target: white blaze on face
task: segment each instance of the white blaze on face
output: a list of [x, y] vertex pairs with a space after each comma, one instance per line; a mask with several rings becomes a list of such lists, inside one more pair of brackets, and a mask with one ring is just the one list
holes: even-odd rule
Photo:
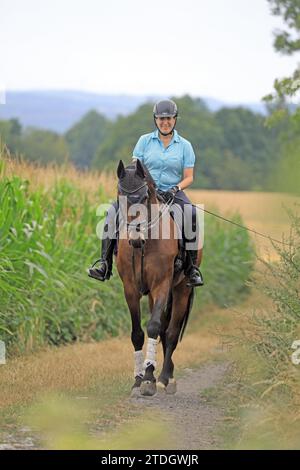
[[140, 240], [145, 241], [145, 237], [143, 232], [139, 232], [135, 230], [130, 230], [128, 236], [130, 241], [131, 240]]
[[148, 211], [146, 206], [142, 204], [134, 204], [129, 207], [128, 212], [128, 219], [130, 226], [129, 225], [128, 235], [130, 240], [145, 240], [145, 237], [143, 231], [145, 224], [148, 220]]

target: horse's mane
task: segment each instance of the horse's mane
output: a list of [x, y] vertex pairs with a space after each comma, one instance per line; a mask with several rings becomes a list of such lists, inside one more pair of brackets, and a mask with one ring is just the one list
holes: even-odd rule
[[143, 168], [144, 170], [147, 183], [150, 183], [156, 190], [156, 184], [151, 175], [148, 169], [144, 163], [142, 163]]

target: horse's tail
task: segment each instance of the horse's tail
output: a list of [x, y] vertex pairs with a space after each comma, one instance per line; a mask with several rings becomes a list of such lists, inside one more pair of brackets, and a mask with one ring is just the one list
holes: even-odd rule
[[185, 329], [187, 325], [190, 313], [190, 312], [192, 308], [194, 297], [194, 289], [193, 287], [189, 295], [187, 306], [184, 317], [182, 321], [180, 336], [180, 341], [182, 340]]

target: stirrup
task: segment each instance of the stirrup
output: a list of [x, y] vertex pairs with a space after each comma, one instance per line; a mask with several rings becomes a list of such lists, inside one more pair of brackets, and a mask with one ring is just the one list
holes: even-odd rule
[[[112, 274], [109, 270], [107, 261], [101, 258], [97, 260], [96, 260], [92, 267], [88, 269], [88, 276], [97, 280], [102, 281], [108, 280]], [[106, 269], [104, 275], [100, 273], [100, 270], [96, 268], [97, 269], [93, 269], [94, 267], [98, 262], [104, 263]]]
[[[203, 286], [204, 284], [203, 277], [201, 273], [199, 268], [195, 265], [192, 265], [186, 275], [188, 278], [188, 280], [186, 284], [188, 287], [192, 287]], [[191, 280], [190, 278], [190, 274], [192, 270], [196, 270], [200, 281], [196, 282], [196, 283]]]

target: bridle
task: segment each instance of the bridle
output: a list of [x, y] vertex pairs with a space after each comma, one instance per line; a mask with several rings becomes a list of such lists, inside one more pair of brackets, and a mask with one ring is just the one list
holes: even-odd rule
[[119, 181], [118, 185], [118, 189], [122, 191], [122, 192], [126, 194], [124, 195], [129, 194], [133, 194], [140, 190], [142, 188], [147, 186], [147, 190], [148, 190], [148, 186], [146, 181], [144, 181], [141, 185], [136, 188], [131, 190], [127, 188], [122, 187], [121, 183]]
[[[121, 193], [117, 196], [125, 196], [130, 195], [129, 200], [135, 204], [142, 204], [147, 198], [147, 213], [149, 214], [149, 198], [150, 193], [148, 185], [145, 180], [141, 185], [134, 189], [130, 189], [122, 187], [121, 183], [119, 181], [118, 188]], [[174, 202], [171, 200], [168, 202], [163, 201], [160, 197], [157, 198], [163, 202], [162, 208], [160, 208], [157, 215], [151, 220], [144, 219], [137, 222], [133, 221], [131, 222], [127, 222], [127, 230], [134, 227], [137, 231], [146, 232], [146, 230], [152, 229], [158, 222], [161, 216], [165, 214], [169, 210], [169, 206]], [[136, 197], [136, 201], [132, 201], [132, 196], [142, 188], [147, 188], [142, 195]]]
[[[147, 209], [148, 211], [149, 199], [149, 190], [147, 182], [143, 181], [139, 186], [133, 189], [124, 188], [119, 181], [118, 188], [119, 192], [118, 199], [120, 195], [127, 197], [132, 204], [143, 204], [146, 199], [147, 201]], [[136, 231], [141, 231], [141, 226], [144, 226], [148, 222], [145, 218], [144, 220], [136, 222], [134, 221], [126, 223], [127, 227], [127, 230], [132, 229], [136, 229]], [[142, 189], [144, 189], [142, 194], [134, 194]]]

